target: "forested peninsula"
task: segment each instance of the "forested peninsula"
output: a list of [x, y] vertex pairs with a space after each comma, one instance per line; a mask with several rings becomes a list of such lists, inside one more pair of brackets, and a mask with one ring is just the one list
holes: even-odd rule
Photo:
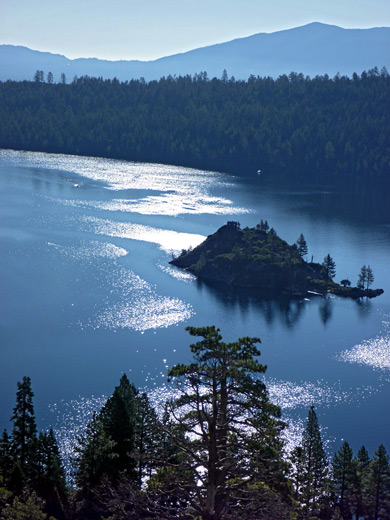
[[232, 221], [223, 226], [194, 249], [182, 250], [180, 256], [171, 260], [170, 264], [186, 269], [202, 279], [227, 285], [253, 289], [275, 295], [304, 296], [312, 292], [319, 294], [331, 293], [345, 297], [358, 298], [366, 296], [370, 298], [381, 295], [384, 290], [368, 288], [374, 279], [371, 268], [363, 265], [357, 287], [352, 287], [349, 279], [343, 279], [340, 285], [334, 281], [336, 264], [329, 253], [321, 264], [306, 261], [308, 250], [304, 236], [301, 234], [296, 243], [291, 245], [279, 237], [273, 228], [269, 228], [268, 222], [262, 220], [255, 228], [240, 228], [240, 223]]
[[266, 179], [336, 183], [349, 188], [388, 185], [390, 168], [389, 109], [390, 77], [385, 68], [379, 71], [376, 67], [358, 76], [330, 78], [326, 75], [310, 78], [294, 72], [277, 78], [251, 76], [247, 81], [237, 81], [225, 72], [220, 79], [207, 77], [206, 73], [182, 77], [169, 77], [147, 83], [142, 79], [123, 82], [87, 77], [74, 78], [69, 84], [63, 73], [60, 84], [53, 83], [53, 74], [37, 70], [34, 81], [0, 82], [0, 148], [107, 157], [135, 161], [164, 163], [227, 172], [247, 176], [259, 174]]

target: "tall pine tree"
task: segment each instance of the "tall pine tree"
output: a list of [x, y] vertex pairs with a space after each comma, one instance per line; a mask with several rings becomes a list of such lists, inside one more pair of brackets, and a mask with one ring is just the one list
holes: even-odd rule
[[302, 481], [302, 489], [301, 500], [305, 514], [314, 516], [320, 513], [322, 506], [326, 498], [326, 491], [328, 479], [328, 467], [326, 455], [324, 450], [317, 416], [313, 405], [309, 410], [308, 416], [304, 432], [302, 438], [302, 445], [304, 452], [304, 459]]
[[366, 492], [370, 459], [366, 449], [363, 445], [358, 451], [356, 456], [353, 460], [354, 470], [353, 495], [353, 512], [357, 520], [360, 518], [365, 516], [367, 509]]
[[[282, 489], [285, 479], [281, 451], [280, 433], [284, 425], [279, 421], [280, 409], [269, 401], [266, 387], [259, 377], [267, 368], [256, 360], [260, 353], [256, 345], [260, 340], [256, 338], [243, 337], [232, 343], [224, 343], [218, 329], [211, 327], [198, 328], [188, 327], [190, 335], [202, 338], [197, 343], [190, 345], [195, 360], [190, 365], [175, 365], [168, 373], [173, 378], [178, 397], [170, 402], [169, 412], [175, 423], [172, 435], [177, 444], [189, 457], [182, 462], [182, 479], [177, 481], [178, 488], [186, 492], [192, 511], [204, 520], [218, 520], [229, 516], [239, 518], [249, 512], [252, 518], [273, 518], [266, 508], [267, 501], [273, 494], [272, 489]], [[286, 504], [278, 510], [278, 519], [288, 514]]]
[[354, 474], [353, 453], [347, 441], [345, 441], [339, 450], [335, 454], [332, 463], [332, 488], [335, 495], [335, 501], [339, 508], [343, 516], [347, 517], [351, 509], [352, 503], [352, 498], [354, 479]]
[[0, 476], [4, 479], [2, 480], [6, 485], [11, 475], [14, 462], [14, 457], [12, 447], [12, 441], [9, 435], [5, 429], [0, 439]]
[[31, 378], [24, 376], [22, 382], [17, 383], [16, 405], [14, 408], [12, 417], [13, 425], [12, 439], [13, 441], [13, 449], [16, 459], [19, 463], [22, 470], [28, 476], [30, 468], [30, 462], [33, 456], [33, 450], [36, 440], [37, 431], [33, 403], [33, 399], [34, 395], [31, 388]]
[[370, 515], [370, 519], [375, 520], [379, 520], [388, 519], [390, 516], [390, 476], [389, 457], [384, 446], [380, 445], [376, 451], [370, 463], [369, 468], [367, 482], [367, 494], [368, 510]]

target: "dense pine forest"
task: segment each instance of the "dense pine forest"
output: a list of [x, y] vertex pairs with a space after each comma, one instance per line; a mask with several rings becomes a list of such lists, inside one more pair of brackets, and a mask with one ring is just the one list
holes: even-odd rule
[[389, 182], [390, 162], [390, 77], [386, 69], [373, 69], [351, 78], [320, 76], [310, 79], [294, 72], [276, 79], [251, 76], [247, 81], [236, 81], [224, 72], [221, 79], [209, 79], [206, 73], [182, 77], [169, 77], [154, 81], [134, 80], [123, 82], [86, 77], [76, 78], [68, 85], [63, 74], [61, 84], [55, 84], [51, 73], [36, 72], [35, 81], [0, 82], [0, 147], [24, 150], [109, 157], [137, 161], [156, 162], [229, 172], [240, 175], [255, 175], [260, 169], [264, 178], [336, 183], [349, 187], [355, 186], [366, 187]]
[[145, 394], [138, 392], [125, 375], [101, 410], [96, 412], [83, 435], [75, 440], [74, 477], [67, 483], [58, 447], [52, 430], [38, 433], [34, 412], [31, 379], [25, 376], [17, 386], [16, 403], [11, 419], [13, 426], [12, 433], [4, 432], [0, 441], [0, 518], [20, 520], [105, 520], [177, 519], [194, 520], [293, 520], [306, 519], [385, 520], [390, 518], [390, 474], [389, 457], [383, 445], [370, 457], [363, 445], [355, 455], [345, 441], [329, 462], [324, 449], [319, 422], [313, 405], [309, 410], [300, 445], [287, 455], [282, 435], [286, 425], [282, 420], [280, 409], [271, 402], [261, 377], [267, 368], [259, 362], [258, 338], [243, 337], [232, 343], [225, 343], [216, 327], [189, 328], [188, 332], [199, 340], [190, 346], [193, 356], [193, 363], [175, 365], [168, 373], [175, 396], [156, 412]]

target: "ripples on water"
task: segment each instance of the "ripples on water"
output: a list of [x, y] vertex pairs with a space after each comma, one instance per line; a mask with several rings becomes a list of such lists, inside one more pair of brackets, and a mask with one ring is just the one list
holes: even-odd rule
[[204, 195], [200, 195], [192, 193], [185, 194], [181, 193], [164, 193], [160, 195], [150, 196], [138, 199], [115, 199], [108, 201], [94, 201], [82, 200], [50, 199], [53, 201], [66, 206], [86, 208], [109, 211], [114, 212], [119, 211], [125, 213], [138, 213], [144, 215], [171, 216], [176, 216], [186, 214], [236, 215], [241, 214], [250, 213], [250, 210], [240, 207], [234, 207], [229, 199]]
[[381, 371], [381, 373], [386, 379], [390, 380], [390, 376], [389, 372], [390, 366], [390, 345], [389, 322], [384, 321], [385, 333], [374, 338], [369, 339], [362, 342], [350, 349], [346, 349], [339, 355], [338, 359], [343, 362], [356, 363], [362, 365], [368, 366], [374, 369]]
[[280, 406], [283, 410], [287, 410], [299, 408], [308, 408], [312, 405], [324, 407], [332, 407], [340, 403], [347, 403], [358, 402], [366, 396], [368, 396], [377, 391], [377, 389], [370, 386], [359, 388], [354, 387], [347, 390], [341, 388], [340, 381], [331, 385], [325, 381], [295, 383], [290, 381], [279, 381], [271, 379], [266, 379], [266, 383], [271, 401]]
[[193, 314], [192, 306], [183, 302], [178, 298], [159, 296], [150, 284], [129, 270], [122, 268], [112, 272], [111, 277], [112, 292], [120, 296], [121, 302], [114, 304], [108, 303], [106, 310], [99, 314], [96, 319], [87, 324], [96, 329], [102, 327], [110, 329], [129, 328], [133, 330], [140, 331], [170, 326], [190, 318]]
[[189, 272], [186, 271], [175, 267], [167, 266], [159, 263], [157, 267], [163, 271], [163, 272], [180, 281], [187, 283], [194, 283], [197, 278], [197, 277]]
[[[131, 213], [155, 216], [170, 216], [198, 214], [231, 215], [249, 213], [247, 209], [233, 204], [228, 198], [213, 196], [222, 192], [228, 197], [236, 189], [223, 174], [170, 166], [133, 163], [107, 159], [8, 151], [0, 151], [0, 157], [5, 157], [7, 163], [28, 168], [27, 178], [60, 185], [58, 189], [32, 191], [39, 202], [35, 207], [39, 208], [44, 198], [51, 203], [50, 211], [33, 213], [38, 225], [30, 225], [31, 229], [18, 230], [34, 237], [35, 228], [57, 232], [51, 242], [46, 242], [45, 248], [50, 254], [63, 256], [68, 262], [75, 262], [75, 272], [94, 277], [95, 288], [105, 294], [79, 324], [82, 328], [130, 329], [142, 332], [148, 329], [171, 326], [191, 317], [195, 313], [190, 305], [176, 298], [158, 294], [156, 287], [121, 263], [128, 253], [126, 239], [154, 243], [164, 252], [179, 252], [182, 248], [195, 247], [205, 236], [115, 220], [116, 216], [121, 220], [131, 219]], [[266, 379], [271, 400], [282, 407], [284, 419], [289, 425], [285, 435], [288, 450], [299, 443], [304, 424], [302, 418], [311, 404], [319, 408], [328, 408], [344, 403], [358, 403], [372, 394], [380, 391], [380, 387], [341, 388], [340, 384], [320, 380], [316, 382], [298, 382]], [[67, 403], [62, 401], [51, 406], [53, 420], [47, 421], [53, 425], [69, 474], [71, 457], [74, 453], [75, 438], [83, 432], [94, 411], [99, 410], [106, 400], [105, 396], [88, 398], [82, 397]], [[388, 374], [390, 367], [390, 336], [388, 332], [360, 343], [342, 352], [337, 359], [344, 362], [361, 364]], [[147, 390], [153, 403], [157, 408], [172, 395], [168, 386], [161, 386], [161, 378], [151, 383], [146, 376], [145, 384], [156, 386], [153, 391]], [[196, 277], [161, 263], [156, 266], [167, 275], [185, 283], [192, 283]], [[72, 246], [60, 244], [57, 231], [62, 235], [64, 228], [72, 241]], [[79, 231], [93, 235], [94, 240], [82, 240], [75, 246]], [[328, 449], [333, 441], [324, 429], [324, 435]], [[302, 306], [297, 305], [292, 316], [298, 315]], [[117, 239], [121, 247], [112, 243]], [[59, 203], [62, 211], [56, 212]], [[98, 200], [89, 200], [95, 195]], [[20, 256], [27, 254], [24, 249]]]
[[90, 242], [82, 242], [79, 247], [72, 246], [68, 247], [50, 242], [46, 245], [56, 253], [60, 254], [73, 261], [77, 261], [79, 272], [81, 264], [85, 263], [85, 270], [89, 269], [91, 260], [95, 263], [99, 259], [113, 261], [108, 264], [104, 264], [100, 276], [104, 279], [100, 281], [106, 288], [106, 297], [102, 303], [104, 308], [96, 311], [96, 315], [78, 323], [82, 329], [89, 327], [95, 329], [104, 328], [113, 330], [128, 328], [136, 331], [143, 332], [149, 329], [165, 328], [191, 318], [194, 312], [191, 305], [184, 302], [178, 298], [159, 295], [151, 284], [130, 270], [117, 264], [115, 260], [128, 254], [125, 249], [110, 243], [92, 241]]
[[128, 252], [124, 248], [118, 247], [113, 244], [104, 242], [92, 241], [88, 242], [84, 242], [78, 247], [71, 246], [69, 247], [50, 242], [46, 242], [48, 246], [53, 248], [61, 254], [72, 259], [83, 260], [81, 259], [102, 258], [106, 258], [114, 260], [123, 256], [127, 256]]
[[[50, 196], [47, 192], [38, 195], [57, 205], [86, 208], [92, 211], [89, 215], [61, 215], [61, 221], [53, 214], [34, 215], [34, 226], [55, 231], [63, 229], [72, 234], [82, 232], [119, 239], [142, 241], [155, 244], [165, 253], [176, 254], [183, 249], [195, 247], [205, 239], [203, 235], [179, 232], [173, 230], [103, 218], [95, 216], [92, 212], [112, 211], [122, 218], [130, 213], [139, 213], [147, 215], [167, 215], [174, 216], [187, 213], [231, 214], [248, 213], [247, 209], [235, 206], [229, 198], [212, 195], [211, 190], [220, 191], [234, 185], [223, 174], [186, 168], [155, 164], [147, 164], [98, 158], [11, 151], [0, 151], [0, 156], [16, 168], [27, 164], [29, 177], [78, 188], [74, 190], [74, 199]], [[81, 327], [116, 329], [127, 328], [142, 332], [151, 328], [168, 327], [190, 318], [194, 312], [191, 306], [177, 298], [159, 295], [155, 287], [130, 269], [119, 266], [116, 260], [127, 255], [127, 250], [114, 244], [94, 240], [82, 242], [78, 247], [46, 242], [54, 254], [60, 254], [70, 260], [78, 262], [77, 271], [89, 269], [96, 273], [96, 283], [106, 290], [106, 297], [96, 302], [93, 315], [79, 323]], [[94, 183], [100, 183], [98, 192], [101, 197], [101, 188], [117, 191], [126, 191], [123, 197], [106, 200], [89, 200], [84, 189], [93, 187]], [[195, 279], [190, 274], [158, 265], [165, 274], [184, 282], [190, 282]], [[139, 191], [141, 198], [129, 198]], [[151, 192], [144, 196], [145, 191]]]
[[52, 170], [55, 166], [57, 171], [73, 173], [96, 182], [103, 182], [110, 190], [126, 190], [130, 189], [168, 191], [187, 193], [207, 193], [208, 189], [217, 182], [222, 186], [228, 185], [223, 174], [220, 173], [160, 164], [138, 163], [111, 159], [33, 152], [21, 152], [10, 150], [1, 150], [0, 155], [7, 159], [8, 163], [19, 166], [21, 162], [28, 162], [28, 167]]
[[157, 244], [163, 250], [168, 253], [177, 252], [184, 248], [195, 247], [206, 239], [203, 235], [184, 233], [137, 224], [126, 222], [121, 222], [93, 217], [83, 217], [81, 222], [85, 225], [85, 230], [98, 234], [112, 237], [143, 241]]

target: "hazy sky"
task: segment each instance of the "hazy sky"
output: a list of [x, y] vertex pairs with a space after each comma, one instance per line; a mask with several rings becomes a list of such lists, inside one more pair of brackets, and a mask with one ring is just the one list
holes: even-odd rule
[[108, 59], [152, 59], [261, 32], [272, 32], [305, 24], [314, 21], [337, 25], [348, 28], [360, 28], [390, 26], [390, 0], [0, 0], [0, 43], [23, 45], [33, 49], [63, 54], [70, 58], [83, 57], [96, 57]]

